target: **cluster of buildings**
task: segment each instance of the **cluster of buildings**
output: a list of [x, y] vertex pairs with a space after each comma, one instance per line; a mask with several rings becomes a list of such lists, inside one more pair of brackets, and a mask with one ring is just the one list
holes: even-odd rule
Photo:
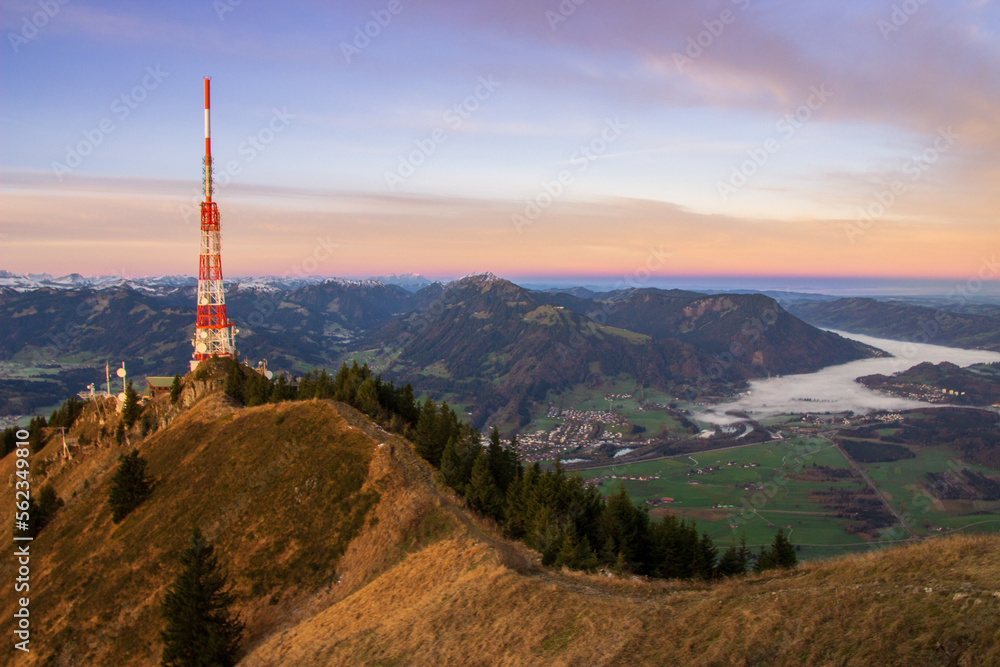
[[897, 397], [933, 403], [946, 403], [959, 397], [965, 396], [967, 392], [936, 387], [931, 385], [919, 385], [908, 383], [896, 383], [879, 387], [880, 390]]
[[572, 409], [563, 409], [556, 407], [549, 407], [546, 417], [562, 419], [567, 421], [576, 422], [611, 424], [621, 424], [627, 422], [624, 418], [609, 411], [588, 411]]
[[[533, 462], [553, 459], [559, 455], [567, 464], [566, 454], [583, 455], [589, 454], [604, 446], [621, 447], [623, 437], [621, 433], [611, 432], [601, 429], [599, 423], [587, 422], [569, 422], [558, 425], [550, 431], [537, 431], [519, 436], [518, 440], [523, 460]], [[637, 444], [648, 444], [652, 441], [645, 441]]]
[[601, 486], [605, 480], [635, 481], [646, 482], [660, 479], [660, 474], [643, 476], [631, 475], [608, 474], [597, 477], [591, 479], [590, 482], [598, 486]]

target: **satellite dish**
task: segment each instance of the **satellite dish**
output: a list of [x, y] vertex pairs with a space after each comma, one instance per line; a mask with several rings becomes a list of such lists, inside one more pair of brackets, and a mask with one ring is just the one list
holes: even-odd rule
[[264, 376], [269, 380], [271, 380], [273, 377], [273, 372], [271, 371], [265, 371]]
[[199, 302], [202, 305], [206, 305], [209, 303], [209, 299], [206, 297], [202, 297]]
[[116, 374], [119, 378], [124, 378], [126, 375], [126, 371], [124, 368], [121, 368], [117, 369]]
[[117, 397], [119, 401], [125, 401], [126, 399], [126, 395], [124, 392], [120, 392]]
[[233, 335], [238, 335], [240, 332], [241, 331], [237, 328], [234, 328], [233, 331]]
[[199, 353], [203, 353], [207, 352], [208, 347], [206, 343], [202, 342], [200, 342], [196, 345], [196, 349]]
[[205, 339], [209, 336], [207, 331], [203, 329], [204, 330], [200, 330], [198, 334], [200, 338]]

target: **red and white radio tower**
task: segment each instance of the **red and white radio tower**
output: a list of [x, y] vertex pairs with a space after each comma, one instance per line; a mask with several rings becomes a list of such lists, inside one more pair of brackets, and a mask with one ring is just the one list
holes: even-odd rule
[[213, 185], [212, 180], [213, 170], [210, 134], [210, 81], [207, 76], [204, 80], [205, 92], [205, 121], [204, 200], [201, 204], [201, 248], [199, 260], [199, 276], [197, 294], [197, 314], [195, 335], [193, 341], [194, 351], [190, 369], [195, 369], [200, 362], [211, 357], [234, 357], [234, 324], [228, 320], [226, 311], [221, 260], [221, 236], [220, 217], [217, 205], [212, 199]]

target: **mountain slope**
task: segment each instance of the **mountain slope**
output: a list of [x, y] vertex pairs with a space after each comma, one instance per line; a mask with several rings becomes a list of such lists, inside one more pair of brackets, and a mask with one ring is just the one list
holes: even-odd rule
[[626, 290], [591, 299], [572, 294], [534, 292], [490, 275], [468, 277], [444, 287], [431, 307], [393, 319], [361, 344], [381, 350], [380, 366], [395, 377], [443, 393], [454, 393], [477, 404], [471, 421], [478, 426], [489, 421], [520, 426], [530, 421], [532, 408], [549, 394], [581, 384], [591, 386], [624, 373], [639, 385], [696, 397], [709, 393], [727, 393], [753, 378], [777, 374], [812, 372], [822, 367], [881, 354], [872, 348], [814, 328], [784, 311], [773, 299], [762, 295], [707, 295], [676, 290]]
[[[177, 570], [177, 558], [196, 522], [216, 545], [228, 569], [251, 637], [269, 630], [292, 602], [336, 582], [338, 561], [380, 497], [368, 470], [375, 444], [349, 427], [328, 404], [287, 404], [235, 411], [221, 394], [212, 394], [138, 446], [156, 483], [152, 496], [118, 526], [111, 523], [107, 502], [109, 483], [120, 449], [108, 444], [78, 452], [72, 463], [57, 461], [55, 441], [37, 456], [49, 459], [47, 478], [67, 504], [32, 544], [31, 623], [38, 629], [34, 665], [50, 659], [65, 664], [156, 664], [159, 652], [159, 600]], [[12, 618], [11, 599], [4, 598], [5, 619]], [[3, 475], [9, 475], [14, 456], [3, 460]], [[35, 493], [42, 483], [35, 460]], [[10, 522], [5, 522], [4, 533], [10, 543]]]
[[995, 616], [1000, 609], [994, 576], [999, 568], [989, 552], [1000, 543], [996, 538], [955, 537], [913, 547], [810, 566], [783, 575], [757, 576], [713, 585], [632, 582], [561, 573], [546, 578], [520, 574], [498, 563], [489, 545], [466, 538], [449, 538], [418, 552], [353, 595], [254, 649], [241, 664], [256, 666], [282, 664], [337, 665], [378, 664], [435, 665], [824, 665], [994, 664], [1000, 657]]
[[751, 378], [764, 374], [786, 374], [812, 372], [824, 367], [871, 356], [871, 348], [829, 332], [817, 330], [789, 313], [771, 298], [762, 294], [733, 294], [705, 295], [687, 292], [647, 289], [627, 292], [613, 299], [614, 311], [608, 318], [609, 324], [620, 326], [658, 338], [674, 337], [691, 344], [710, 354], [730, 358]]
[[825, 302], [801, 302], [790, 304], [788, 308], [791, 313], [814, 325], [891, 339], [972, 349], [1000, 350], [1000, 318], [983, 315], [957, 313], [924, 306], [882, 301], [869, 298], [844, 298]]
[[549, 391], [559, 391], [600, 377], [626, 373], [646, 383], [664, 386], [697, 377], [699, 369], [712, 361], [690, 345], [676, 340], [652, 341], [649, 336], [602, 324], [570, 308], [551, 304], [549, 297], [492, 276], [473, 276], [448, 285], [438, 298], [439, 307], [393, 319], [369, 338], [368, 344], [396, 353], [387, 369], [395, 376], [441, 392], [455, 392], [475, 400], [474, 424], [481, 424], [491, 417], [501, 422], [527, 423], [531, 402], [543, 400]]
[[[990, 664], [1000, 659], [995, 620], [1000, 612], [1000, 564], [995, 557], [1000, 538], [954, 536], [913, 546], [714, 584], [612, 578], [542, 569], [536, 554], [499, 536], [492, 525], [469, 514], [404, 440], [386, 432], [346, 405], [315, 401], [236, 409], [217, 392], [218, 378], [198, 384], [189, 375], [183, 412], [161, 402], [148, 409], [169, 424], [138, 444], [157, 482], [152, 496], [120, 525], [111, 526], [106, 505], [108, 482], [119, 450], [108, 444], [76, 451], [73, 462], [50, 461], [45, 473], [67, 504], [32, 544], [32, 602], [33, 652], [18, 664], [155, 665], [160, 657], [158, 602], [178, 568], [177, 557], [195, 521], [213, 541], [237, 593], [238, 611], [247, 623], [242, 665], [460, 664], [464, 665], [805, 664]], [[69, 434], [97, 437], [99, 413], [91, 407]], [[10, 635], [13, 600], [2, 599], [0, 630]], [[52, 460], [58, 446], [54, 438], [37, 457]], [[0, 460], [0, 474], [10, 475], [13, 456]], [[8, 575], [13, 566], [8, 558], [0, 567]], [[11, 539], [7, 521], [0, 539]]]

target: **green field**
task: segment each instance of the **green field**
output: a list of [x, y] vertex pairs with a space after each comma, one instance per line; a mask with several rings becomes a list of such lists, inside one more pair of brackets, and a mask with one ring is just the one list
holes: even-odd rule
[[[604, 479], [601, 488], [608, 495], [622, 484], [636, 502], [665, 497], [674, 498], [674, 503], [660, 505], [650, 511], [654, 517], [668, 511], [698, 522], [699, 529], [711, 535], [722, 549], [744, 534], [751, 545], [769, 544], [779, 526], [789, 532], [794, 543], [801, 545], [800, 558], [826, 557], [869, 547], [862, 540], [846, 531], [841, 520], [834, 517], [829, 509], [809, 497], [810, 492], [821, 488], [864, 489], [864, 482], [853, 478], [818, 481], [795, 478], [813, 464], [837, 468], [849, 468], [849, 464], [828, 441], [820, 439], [794, 439], [665, 459], [582, 471], [580, 475], [587, 480], [609, 475], [660, 477], [644, 481]], [[719, 466], [719, 470], [703, 474], [688, 474], [707, 466]], [[749, 484], [757, 485], [754, 489], [743, 488]]]
[[[779, 526], [790, 532], [793, 543], [800, 546], [800, 559], [820, 558], [887, 546], [910, 537], [899, 528], [883, 530], [880, 540], [867, 542], [846, 530], [849, 521], [835, 516], [835, 512], [809, 496], [815, 491], [833, 489], [864, 491], [868, 485], [858, 477], [809, 479], [802, 476], [813, 464], [843, 470], [851, 465], [828, 440], [819, 438], [799, 438], [643, 462], [579, 471], [581, 477], [590, 480], [603, 476], [601, 491], [608, 495], [622, 484], [636, 503], [669, 497], [674, 502], [660, 504], [649, 510], [654, 518], [668, 511], [698, 522], [698, 528], [713, 537], [720, 548], [745, 534], [750, 545], [768, 544]], [[945, 534], [949, 530], [1000, 531], [1000, 501], [941, 501], [927, 494], [924, 485], [926, 472], [942, 472], [961, 467], [995, 476], [997, 471], [956, 461], [954, 453], [943, 447], [913, 448], [918, 457], [889, 463], [862, 464], [888, 502], [900, 513], [919, 537]], [[716, 465], [720, 470], [695, 475], [693, 470]], [[620, 477], [650, 477], [646, 480], [609, 479], [610, 474]]]
[[861, 465], [879, 487], [885, 497], [899, 513], [912, 515], [911, 527], [919, 536], [935, 534], [934, 526], [945, 528], [993, 531], [1000, 529], [1000, 501], [972, 501], [962, 500], [940, 501], [927, 494], [923, 484], [928, 472], [943, 472], [965, 468], [977, 472], [995, 476], [996, 470], [958, 460], [954, 452], [944, 447], [916, 447], [910, 449], [917, 454], [916, 458], [883, 463], [867, 463]]

